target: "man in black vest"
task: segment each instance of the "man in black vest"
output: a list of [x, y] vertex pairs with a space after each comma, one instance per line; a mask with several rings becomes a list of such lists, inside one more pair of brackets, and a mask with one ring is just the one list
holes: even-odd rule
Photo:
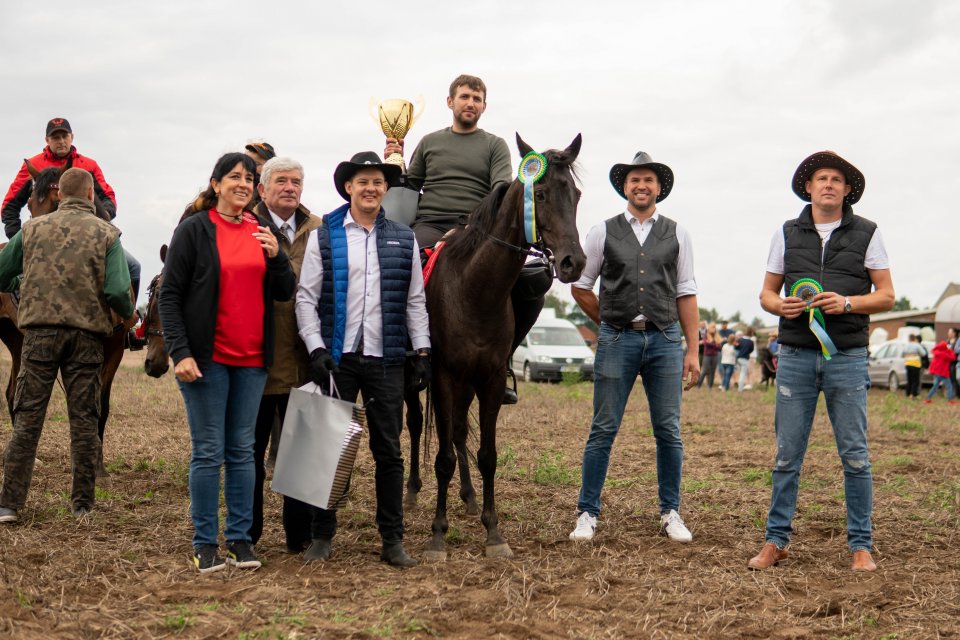
[[[869, 383], [867, 356], [869, 314], [891, 310], [895, 297], [887, 256], [877, 224], [853, 214], [852, 205], [859, 201], [865, 186], [864, 174], [834, 152], [823, 151], [804, 159], [793, 176], [793, 191], [808, 203], [797, 219], [789, 220], [773, 235], [760, 302], [765, 311], [780, 316], [775, 430], [778, 449], [772, 475], [772, 494], [763, 549], [747, 565], [752, 569], [767, 569], [787, 557], [803, 459], [821, 391], [824, 395], [843, 468], [849, 545], [853, 571], [873, 571], [877, 568], [872, 558], [872, 474], [868, 456], [866, 403]], [[818, 287], [803, 286], [794, 292], [794, 284], [803, 279], [815, 280], [823, 291], [810, 296]], [[823, 321], [822, 325], [810, 310], [819, 308]], [[808, 296], [791, 295], [806, 288]]]
[[[679, 424], [682, 386], [689, 390], [698, 380], [698, 312], [691, 240], [685, 229], [659, 213], [656, 204], [668, 196], [673, 186], [673, 173], [667, 165], [653, 162], [648, 153], [638, 152], [630, 164], [617, 164], [610, 170], [610, 180], [617, 193], [628, 201], [626, 211], [590, 229], [584, 245], [588, 261], [580, 280], [572, 286], [571, 293], [586, 315], [600, 326], [595, 364], [594, 417], [584, 452], [577, 524], [569, 538], [576, 541], [592, 540], [600, 510], [600, 494], [605, 481], [612, 445], [621, 423], [630, 392], [639, 374], [649, 401], [651, 422], [656, 443], [661, 528], [673, 541], [688, 542], [693, 538], [678, 514], [683, 453]], [[599, 297], [592, 291], [598, 276], [600, 280]], [[681, 331], [688, 347], [684, 355]]]
[[[327, 214], [318, 229], [309, 235], [303, 259], [295, 308], [299, 333], [310, 355], [310, 379], [318, 385], [327, 386], [331, 373], [341, 398], [354, 403], [361, 392], [366, 409], [371, 450], [375, 463], [376, 519], [383, 543], [381, 559], [394, 566], [409, 567], [418, 564], [403, 548], [403, 461], [400, 444], [407, 338], [418, 355], [414, 358], [415, 388], [425, 388], [429, 377], [429, 330], [419, 252], [413, 231], [405, 225], [386, 219], [381, 204], [388, 187], [397, 182], [401, 170], [395, 165], [383, 164], [374, 152], [362, 152], [339, 164], [334, 173], [335, 188], [348, 203]], [[312, 541], [304, 556], [306, 561], [328, 560], [337, 523], [336, 511], [313, 508]]]

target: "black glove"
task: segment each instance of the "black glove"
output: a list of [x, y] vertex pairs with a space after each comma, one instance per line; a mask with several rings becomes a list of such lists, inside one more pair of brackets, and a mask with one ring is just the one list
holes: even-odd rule
[[329, 383], [330, 375], [338, 371], [337, 366], [331, 354], [325, 348], [316, 348], [310, 355], [310, 364], [309, 368], [310, 380], [321, 387], [326, 388]]
[[411, 357], [410, 378], [407, 382], [407, 387], [410, 392], [418, 392], [426, 389], [430, 382], [431, 376], [431, 363], [429, 355], [418, 355]]

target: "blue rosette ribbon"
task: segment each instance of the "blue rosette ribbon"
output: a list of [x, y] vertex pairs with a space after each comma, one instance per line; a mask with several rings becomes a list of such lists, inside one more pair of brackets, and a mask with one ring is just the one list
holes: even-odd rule
[[525, 238], [527, 243], [534, 244], [538, 242], [534, 193], [534, 186], [543, 176], [547, 167], [547, 160], [542, 154], [531, 151], [524, 156], [520, 164], [518, 172], [518, 178], [524, 187], [524, 204], [523, 209]]
[[796, 281], [790, 289], [790, 296], [799, 298], [805, 302], [809, 311], [809, 328], [820, 343], [823, 356], [826, 360], [830, 360], [832, 356], [836, 354], [837, 349], [832, 340], [827, 333], [825, 327], [826, 323], [824, 316], [819, 308], [811, 308], [810, 305], [816, 295], [823, 292], [823, 287], [815, 279], [805, 278]]

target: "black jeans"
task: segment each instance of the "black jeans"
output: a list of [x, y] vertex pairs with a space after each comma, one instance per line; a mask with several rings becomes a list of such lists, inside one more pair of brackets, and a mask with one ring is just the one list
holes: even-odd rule
[[[341, 399], [353, 403], [361, 393], [365, 405], [370, 447], [375, 462], [376, 520], [381, 537], [385, 545], [401, 542], [404, 534], [402, 497], [404, 471], [400, 443], [403, 402], [403, 363], [387, 367], [382, 359], [348, 353], [343, 355], [334, 378]], [[336, 511], [313, 507], [312, 537], [331, 539], [336, 531]]]
[[[279, 416], [281, 431], [289, 396], [285, 394], [268, 394], [261, 398], [256, 422], [254, 452], [255, 477], [252, 524], [250, 530], [250, 537], [252, 544], [256, 544], [262, 535], [263, 527], [263, 493], [266, 473], [265, 466], [265, 458], [275, 417]], [[283, 496], [282, 520], [288, 549], [295, 551], [302, 550], [309, 542], [311, 535], [311, 509], [309, 505], [287, 496]]]
[[922, 369], [919, 367], [905, 366], [907, 378], [906, 388], [905, 392], [907, 397], [917, 397], [919, 393], [921, 373]]

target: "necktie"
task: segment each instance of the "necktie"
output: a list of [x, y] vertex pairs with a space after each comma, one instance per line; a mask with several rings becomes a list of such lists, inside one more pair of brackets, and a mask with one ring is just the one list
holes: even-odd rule
[[289, 223], [285, 222], [281, 227], [281, 231], [291, 244], [292, 244], [294, 237], [294, 233], [292, 228]]

